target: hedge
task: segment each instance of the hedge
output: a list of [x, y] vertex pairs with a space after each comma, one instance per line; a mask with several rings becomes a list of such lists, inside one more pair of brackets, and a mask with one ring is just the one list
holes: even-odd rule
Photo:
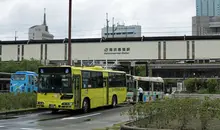
[[204, 93], [205, 94], [216, 94], [220, 92], [220, 81], [216, 79], [211, 79], [205, 80], [207, 79], [202, 79], [190, 78], [192, 79], [188, 79], [184, 81], [184, 82], [187, 92], [192, 93], [196, 93], [194, 92], [202, 94]]
[[215, 130], [219, 130], [220, 128], [219, 124], [220, 122], [220, 99], [213, 99], [205, 98], [205, 100], [201, 99], [187, 98], [182, 98], [178, 99], [166, 99], [161, 101], [157, 101], [150, 103], [140, 104], [140, 103], [135, 105], [128, 110], [125, 114], [128, 115], [133, 123], [128, 124], [131, 126], [136, 126], [142, 128], [151, 128], [164, 129], [187, 130], [197, 129], [200, 130], [208, 130], [210, 129]]
[[15, 110], [20, 109], [31, 108], [35, 108], [36, 106], [36, 94], [32, 93], [23, 93], [19, 94], [18, 92], [18, 94], [12, 93], [0, 93], [0, 112], [5, 111]]

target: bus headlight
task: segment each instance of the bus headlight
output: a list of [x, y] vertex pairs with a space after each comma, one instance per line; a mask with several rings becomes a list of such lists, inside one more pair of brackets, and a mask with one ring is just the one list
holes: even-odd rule
[[44, 102], [37, 102], [38, 105], [44, 105]]

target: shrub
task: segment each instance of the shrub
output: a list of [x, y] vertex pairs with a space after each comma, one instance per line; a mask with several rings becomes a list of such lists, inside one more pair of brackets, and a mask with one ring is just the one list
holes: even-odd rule
[[198, 108], [198, 116], [199, 114], [198, 118], [200, 119], [201, 123], [201, 129], [203, 130], [207, 130], [209, 125], [210, 121], [215, 118], [218, 118], [220, 114], [219, 111], [220, 104], [219, 103], [219, 99], [217, 99], [211, 100], [211, 99], [206, 97], [205, 100], [203, 100], [201, 104]]
[[[213, 99], [205, 98], [205, 100], [201, 99], [187, 98], [180, 98], [178, 99], [166, 99], [162, 101], [158, 101], [150, 103], [141, 104], [137, 104], [130, 108], [128, 112], [126, 114], [134, 121], [132, 125], [133, 125], [144, 128], [148, 127], [152, 128], [165, 129], [172, 129], [183, 130], [195, 128], [198, 124], [198, 129], [204, 130], [207, 130], [211, 121], [215, 119], [220, 117], [220, 99]], [[199, 125], [198, 122], [198, 121], [202, 122]]]
[[184, 81], [184, 83], [186, 87], [187, 92], [194, 93], [192, 92], [196, 92], [196, 80], [194, 79], [188, 79]]
[[9, 93], [2, 93], [4, 94], [0, 94], [0, 111], [5, 111], [19, 109], [32, 108], [36, 107], [36, 94], [32, 93], [23, 93], [19, 94]]
[[208, 79], [207, 82], [208, 92], [211, 93], [215, 93], [217, 91], [218, 81], [215, 79]]

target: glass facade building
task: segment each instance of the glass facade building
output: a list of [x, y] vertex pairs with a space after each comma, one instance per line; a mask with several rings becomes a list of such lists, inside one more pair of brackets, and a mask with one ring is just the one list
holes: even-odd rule
[[196, 15], [199, 16], [220, 16], [220, 0], [196, 0]]

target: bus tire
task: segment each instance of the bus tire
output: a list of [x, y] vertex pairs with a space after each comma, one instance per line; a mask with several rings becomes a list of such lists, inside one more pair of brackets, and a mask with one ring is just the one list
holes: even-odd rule
[[82, 106], [83, 113], [88, 113], [88, 112], [90, 108], [90, 106], [89, 99], [85, 98], [83, 101], [83, 108]]
[[113, 108], [117, 106], [117, 96], [115, 94], [112, 98], [112, 106]]

